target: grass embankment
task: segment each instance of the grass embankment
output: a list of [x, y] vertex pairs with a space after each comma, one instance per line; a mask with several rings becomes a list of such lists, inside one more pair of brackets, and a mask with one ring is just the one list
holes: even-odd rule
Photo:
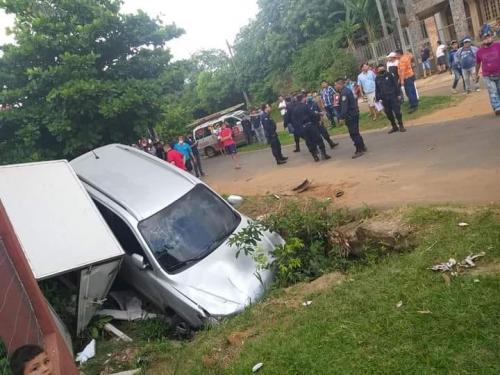
[[[440, 109], [447, 108], [451, 106], [455, 106], [466, 97], [463, 96], [429, 96], [420, 98], [419, 110], [413, 113], [408, 113], [408, 102], [402, 105], [403, 120], [405, 121], [417, 119]], [[361, 132], [369, 130], [385, 128], [390, 125], [385, 116], [381, 116], [377, 121], [374, 121], [370, 118], [368, 113], [365, 111], [361, 113], [360, 120], [360, 128]], [[254, 144], [243, 146], [238, 149], [242, 152], [246, 152], [260, 150], [269, 147], [267, 144], [260, 144], [254, 143]], [[280, 141], [282, 145], [294, 144], [294, 138], [286, 131], [281, 131], [279, 134]], [[347, 133], [348, 131], [346, 126], [338, 126], [336, 128], [328, 130], [331, 135], [335, 135]]]
[[[417, 231], [418, 245], [412, 252], [390, 254], [368, 249], [368, 255], [361, 261], [353, 263], [346, 274], [333, 274], [328, 285], [318, 288], [311, 288], [306, 284], [300, 284], [289, 289], [274, 290], [266, 300], [250, 308], [244, 313], [212, 329], [199, 332], [192, 341], [179, 344], [168, 340], [146, 342], [139, 338], [134, 344], [138, 353], [135, 357], [145, 361], [147, 374], [238, 374], [251, 373], [252, 366], [263, 361], [262, 374], [393, 374], [397, 373], [414, 374], [438, 373], [471, 374], [500, 374], [500, 324], [500, 211], [498, 207], [480, 209], [424, 208], [404, 209], [402, 217]], [[431, 265], [445, 261], [452, 257], [460, 261], [468, 254], [485, 251], [487, 256], [478, 261], [478, 267], [448, 278], [427, 269]], [[313, 300], [309, 307], [302, 306], [302, 301]], [[468, 222], [469, 227], [458, 227], [460, 221]], [[97, 372], [85, 371], [89, 375]]]

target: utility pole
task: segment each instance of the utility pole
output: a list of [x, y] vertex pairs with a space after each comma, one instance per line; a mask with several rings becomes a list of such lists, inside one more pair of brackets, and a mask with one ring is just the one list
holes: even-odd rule
[[[228, 40], [226, 40], [226, 42], [231, 60], [232, 65], [235, 72], [237, 83], [240, 87], [241, 83], [240, 74], [234, 61], [234, 57], [231, 46]], [[246, 104], [247, 110], [250, 110], [250, 103], [249, 98], [245, 90], [242, 89], [242, 93]]]
[[381, 23], [384, 37], [387, 37], [388, 35], [388, 31], [386, 22], [383, 9], [381, 4], [381, 0], [375, 0]]
[[396, 0], [390, 0], [395, 19], [394, 20], [395, 25], [398, 33], [401, 45], [401, 48], [404, 52], [406, 49], [406, 44], [402, 27]]

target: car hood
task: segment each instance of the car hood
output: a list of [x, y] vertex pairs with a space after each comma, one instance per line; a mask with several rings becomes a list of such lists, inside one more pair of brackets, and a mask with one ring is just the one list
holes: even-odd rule
[[[181, 273], [171, 276], [176, 289], [202, 308], [212, 316], [219, 317], [231, 315], [240, 311], [250, 304], [260, 299], [272, 281], [273, 273], [269, 270], [258, 270], [255, 262], [251, 256], [246, 256], [242, 251], [237, 259], [235, 255], [237, 249], [228, 245], [227, 239], [221, 246], [201, 261]], [[268, 256], [275, 246], [284, 243], [283, 239], [276, 233], [265, 232], [259, 244]], [[242, 216], [242, 221], [235, 232], [235, 234], [248, 224], [248, 219]]]

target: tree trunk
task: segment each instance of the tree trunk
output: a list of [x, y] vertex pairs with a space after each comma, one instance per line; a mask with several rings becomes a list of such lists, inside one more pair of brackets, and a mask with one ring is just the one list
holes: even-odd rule
[[381, 23], [384, 37], [387, 37], [388, 35], [388, 31], [386, 22], [383, 9], [382, 7], [381, 0], [375, 0]]

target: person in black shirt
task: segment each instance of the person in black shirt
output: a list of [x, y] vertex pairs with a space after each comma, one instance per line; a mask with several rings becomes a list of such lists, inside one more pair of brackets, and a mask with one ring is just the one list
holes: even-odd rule
[[[401, 109], [401, 99], [398, 82], [392, 73], [387, 72], [384, 64], [379, 64], [377, 72], [376, 83], [376, 100], [382, 102], [387, 118], [390, 120], [392, 128], [389, 132], [389, 134], [400, 131], [405, 132], [406, 130], [403, 125]], [[397, 118], [397, 124], [395, 123]]]
[[331, 139], [330, 135], [325, 127], [321, 122], [322, 112], [318, 104], [314, 99], [313, 93], [309, 93], [307, 99], [307, 104], [310, 109], [315, 113], [315, 117], [314, 124], [318, 129], [321, 136], [329, 145], [331, 149], [339, 145], [336, 143]]
[[190, 144], [191, 149], [194, 159], [193, 161], [196, 177], [205, 176], [205, 174], [202, 169], [201, 160], [200, 154], [198, 148], [198, 141], [195, 140], [191, 134], [188, 134], [186, 138], [186, 142], [189, 146]]
[[271, 106], [268, 104], [263, 104], [261, 108], [262, 112], [262, 125], [264, 129], [266, 137], [271, 147], [272, 153], [275, 158], [278, 165], [285, 164], [288, 158], [283, 156], [281, 148], [281, 144], [278, 137], [276, 124], [270, 115], [271, 111]]
[[324, 160], [332, 158], [326, 153], [325, 146], [318, 129], [314, 124], [316, 114], [306, 105], [306, 97], [302, 94], [298, 94], [296, 100], [297, 101], [292, 110], [291, 119], [294, 129], [300, 129], [309, 151], [316, 162], [320, 160], [318, 155], [320, 154]]
[[155, 155], [159, 158], [163, 160], [165, 159], [164, 147], [161, 141], [157, 141], [155, 144]]
[[357, 101], [353, 93], [349, 88], [345, 87], [343, 79], [336, 79], [335, 88], [340, 94], [340, 107], [341, 105], [340, 119], [344, 119], [349, 132], [349, 134], [354, 143], [356, 149], [355, 154], [351, 157], [354, 159], [363, 155], [367, 150], [362, 137], [359, 131], [359, 109]]
[[241, 122], [243, 129], [247, 142], [248, 145], [252, 144], [253, 132], [252, 128], [252, 124], [250, 120], [249, 116], [245, 116], [242, 120]]

